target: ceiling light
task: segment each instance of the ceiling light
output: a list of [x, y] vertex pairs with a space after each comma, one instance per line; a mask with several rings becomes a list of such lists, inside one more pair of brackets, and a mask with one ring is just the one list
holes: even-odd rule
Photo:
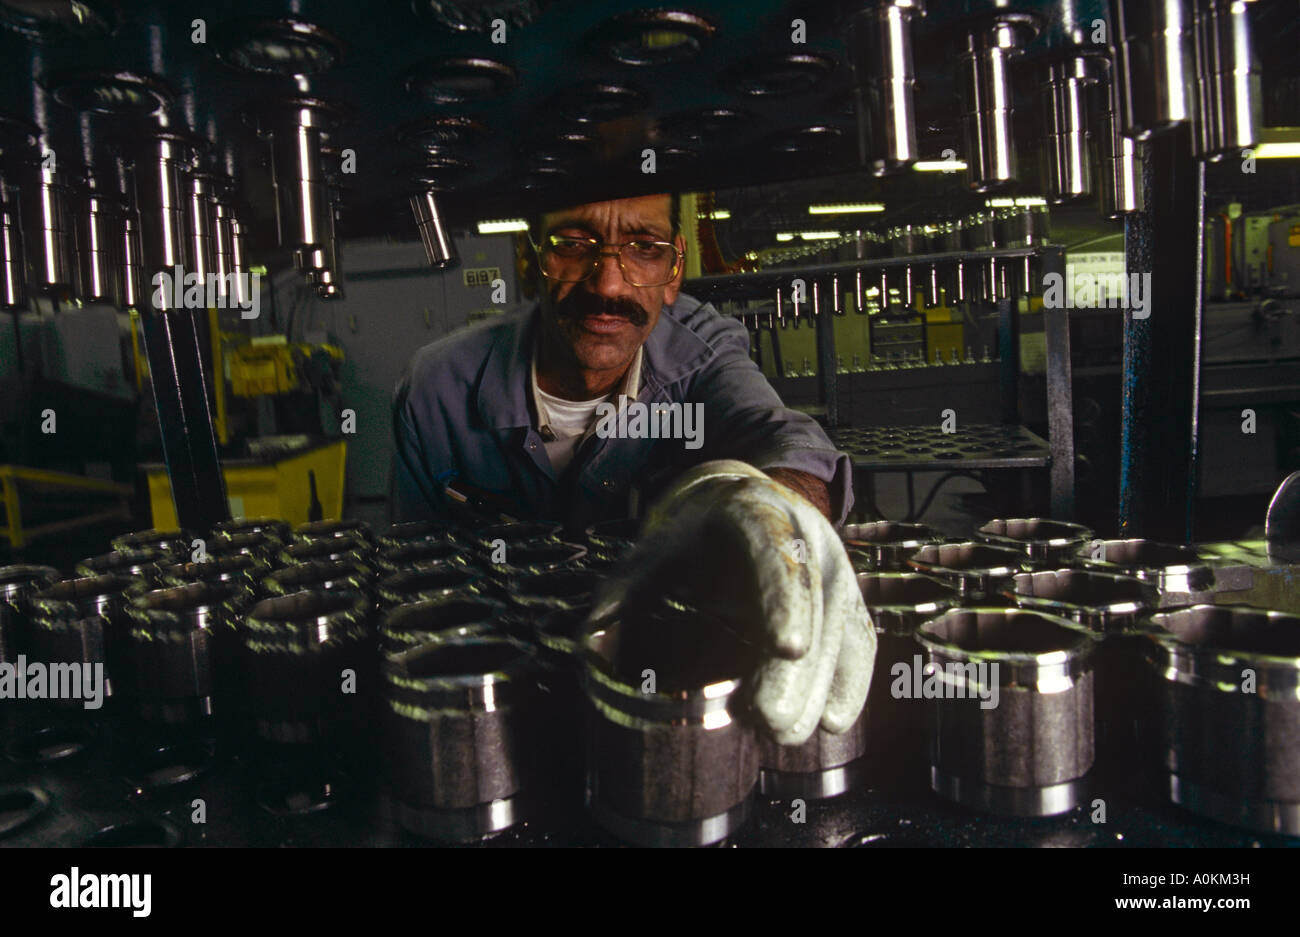
[[523, 219], [505, 219], [503, 220], [480, 221], [477, 225], [478, 234], [488, 234], [528, 231], [528, 222]]
[[819, 204], [809, 205], [808, 210], [809, 214], [841, 214], [875, 212], [882, 212], [886, 209], [883, 203], [844, 203], [840, 204]]
[[919, 161], [913, 164], [913, 168], [918, 171], [931, 171], [950, 172], [963, 171], [967, 169], [967, 165], [964, 161], [956, 160], [932, 160], [928, 161]]

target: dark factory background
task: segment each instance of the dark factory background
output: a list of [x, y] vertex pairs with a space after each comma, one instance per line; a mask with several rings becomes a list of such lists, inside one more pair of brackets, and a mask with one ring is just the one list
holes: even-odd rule
[[[622, 0], [411, 0], [196, 3], [0, 1], [0, 663], [40, 647], [120, 664], [142, 650], [122, 636], [157, 627], [184, 644], [201, 628], [291, 636], [303, 620], [338, 630], [329, 652], [240, 672], [235, 649], [193, 651], [201, 689], [177, 675], [149, 690], [122, 676], [102, 712], [0, 703], [0, 843], [373, 844], [490, 839], [496, 843], [785, 843], [801, 845], [1102, 844], [1235, 845], [1294, 841], [1300, 830], [1298, 751], [1296, 550], [1300, 422], [1300, 14], [1295, 3], [1214, 0], [963, 2], [735, 0], [667, 6]], [[494, 762], [495, 794], [436, 764], [507, 757], [406, 735], [395, 776], [378, 777], [355, 709], [311, 697], [316, 673], [348, 665], [384, 684], [373, 650], [410, 649], [422, 626], [408, 603], [437, 599], [498, 671], [513, 706], [582, 706], [574, 631], [584, 597], [633, 543], [635, 523], [574, 537], [544, 525], [463, 532], [393, 526], [392, 390], [416, 348], [526, 301], [515, 265], [523, 219], [568, 204], [668, 190], [682, 194], [686, 292], [745, 324], [752, 355], [786, 405], [815, 417], [854, 464], [855, 512], [842, 533], [881, 638], [875, 683], [861, 727], [799, 760], [754, 763], [753, 790], [711, 792], [720, 811], [654, 823], [651, 795], [583, 810], [581, 739], [564, 739], [544, 781]], [[887, 663], [953, 647], [913, 635], [938, 613], [971, 605], [1064, 617], [1103, 635], [1085, 729], [1057, 711], [1052, 738], [987, 766], [983, 788], [928, 760], [927, 733], [951, 731], [890, 700]], [[1214, 722], [1196, 690], [1139, 677], [1128, 642], [1143, 644], [1149, 676], [1206, 651], [1262, 668], [1283, 692], [1277, 706], [1237, 693]], [[228, 756], [232, 727], [210, 709], [238, 673], [256, 707], [254, 755]], [[178, 268], [217, 276], [198, 306], [154, 277]], [[535, 559], [504, 571], [483, 558], [498, 533], [519, 539]], [[1124, 807], [1121, 821], [1096, 822], [1096, 791]], [[536, 598], [517, 591], [525, 576], [561, 576]], [[812, 799], [808, 824], [788, 822], [790, 796]], [[1197, 716], [1138, 724], [1180, 706]], [[196, 795], [210, 814], [191, 823]]]

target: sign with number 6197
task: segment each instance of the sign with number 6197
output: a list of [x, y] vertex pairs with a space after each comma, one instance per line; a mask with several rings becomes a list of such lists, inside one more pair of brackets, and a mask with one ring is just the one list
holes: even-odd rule
[[482, 268], [466, 268], [463, 272], [464, 285], [468, 287], [490, 287], [493, 281], [501, 278], [500, 269], [495, 267], [486, 267]]

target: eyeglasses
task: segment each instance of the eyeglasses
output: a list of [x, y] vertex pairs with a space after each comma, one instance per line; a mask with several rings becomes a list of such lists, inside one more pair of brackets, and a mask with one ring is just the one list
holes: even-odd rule
[[616, 256], [625, 281], [633, 287], [654, 287], [666, 285], [675, 279], [680, 269], [682, 254], [673, 243], [648, 239], [639, 239], [618, 245], [603, 245], [599, 239], [556, 235], [546, 236], [540, 245], [530, 240], [539, 256], [543, 275], [549, 280], [569, 283], [582, 282], [593, 275], [603, 255]]

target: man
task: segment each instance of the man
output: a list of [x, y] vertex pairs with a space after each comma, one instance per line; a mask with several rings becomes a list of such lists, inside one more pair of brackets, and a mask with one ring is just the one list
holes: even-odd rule
[[[848, 562], [829, 522], [842, 523], [852, 504], [849, 463], [811, 418], [785, 408], [750, 357], [747, 332], [739, 323], [682, 293], [684, 242], [678, 230], [676, 196], [658, 195], [587, 204], [544, 215], [530, 235], [520, 278], [535, 289], [538, 301], [517, 312], [435, 342], [417, 352], [394, 397], [397, 516], [403, 520], [456, 516], [448, 482], [517, 518], [559, 520], [573, 536], [597, 521], [628, 516], [658, 497], [628, 574], [603, 596], [605, 612], [670, 580], [694, 599], [746, 617], [764, 632], [771, 655], [756, 676], [756, 704], [779, 740], [804, 740], [819, 722], [840, 732], [856, 718], [865, 696], [874, 642]], [[687, 438], [657, 438], [646, 432], [650, 420]], [[649, 420], [628, 417], [637, 405], [649, 410]], [[674, 405], [681, 419], [658, 419]]]

